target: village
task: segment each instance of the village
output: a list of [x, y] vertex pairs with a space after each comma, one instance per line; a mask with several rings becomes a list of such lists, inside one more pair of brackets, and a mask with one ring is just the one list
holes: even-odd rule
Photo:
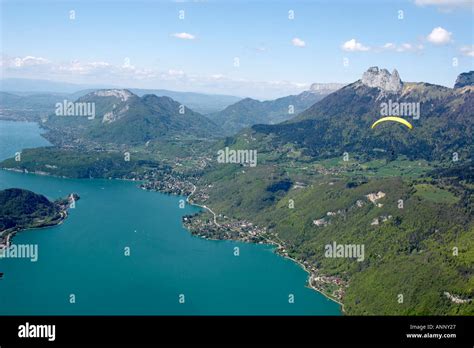
[[[279, 239], [276, 232], [267, 230], [267, 228], [258, 226], [247, 220], [236, 220], [214, 212], [205, 204], [209, 197], [206, 191], [207, 187], [198, 189], [194, 184], [178, 175], [165, 173], [158, 176], [148, 176], [148, 181], [140, 185], [141, 189], [158, 191], [164, 193], [176, 195], [186, 195], [188, 203], [205, 208], [203, 212], [182, 216], [183, 226], [194, 236], [211, 240], [234, 240], [249, 243], [276, 245], [275, 252], [279, 255], [292, 260], [300, 265], [309, 274], [308, 281], [308, 286], [338, 303], [342, 301], [348, 283], [339, 277], [323, 275], [316, 267], [306, 260], [299, 260], [292, 257], [289, 246]], [[312, 222], [317, 226], [324, 226], [329, 222], [324, 219]], [[373, 202], [383, 197], [383, 193], [377, 193], [375, 197], [366, 197]], [[336, 212], [328, 212], [327, 217], [347, 213], [341, 210]], [[359, 208], [365, 204], [361, 201], [357, 201], [355, 205]]]
[[139, 185], [141, 189], [157, 191], [168, 194], [179, 195], [187, 196], [191, 194], [193, 190], [193, 184], [174, 175], [167, 173], [165, 173], [156, 178], [146, 177], [147, 181]]
[[[246, 220], [235, 220], [222, 223], [216, 224], [208, 213], [197, 214], [183, 216], [183, 225], [194, 235], [202, 238], [214, 240], [236, 240], [249, 243], [268, 244], [276, 246], [275, 252], [279, 255], [292, 260], [300, 265], [305, 271], [309, 273], [308, 282], [309, 287], [323, 294], [333, 300], [340, 303], [345, 293], [345, 288], [349, 284], [339, 277], [322, 275], [316, 267], [307, 261], [298, 260], [290, 256], [287, 246], [280, 240], [275, 232], [268, 231], [265, 227], [261, 228]], [[224, 216], [219, 216], [225, 220], [229, 219]]]
[[[217, 214], [205, 204], [209, 198], [207, 191], [208, 187], [198, 187], [186, 177], [182, 177], [177, 173], [161, 173], [145, 177], [148, 180], [140, 185], [141, 189], [158, 191], [169, 194], [187, 196], [188, 203], [202, 207], [206, 211], [190, 215], [186, 215], [182, 217], [183, 226], [192, 234], [201, 238], [213, 240], [233, 240], [251, 243], [276, 245], [275, 252], [283, 257], [288, 258], [299, 264], [303, 269], [309, 273], [308, 286], [337, 302], [342, 302], [348, 283], [340, 277], [324, 275], [311, 263], [305, 260], [299, 260], [292, 257], [291, 248], [278, 238], [277, 232], [270, 231], [265, 227], [260, 227], [247, 220], [236, 220], [221, 214]], [[316, 227], [324, 227], [331, 223], [330, 219], [340, 215], [344, 218], [349, 211], [362, 207], [369, 202], [380, 208], [384, 205], [378, 201], [386, 196], [384, 192], [379, 191], [365, 195], [366, 201], [358, 199], [353, 206], [340, 210], [327, 212], [324, 217], [312, 221]], [[386, 216], [382, 215], [371, 224], [374, 225], [392, 218], [392, 216]], [[295, 188], [303, 188], [307, 185], [298, 182]]]

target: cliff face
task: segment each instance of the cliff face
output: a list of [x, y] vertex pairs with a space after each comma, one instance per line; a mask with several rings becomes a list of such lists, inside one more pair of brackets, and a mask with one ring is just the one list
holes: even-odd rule
[[397, 69], [394, 69], [391, 75], [388, 70], [384, 69], [380, 69], [377, 67], [371, 67], [363, 74], [362, 79], [362, 83], [368, 87], [372, 87], [379, 88], [385, 91], [394, 93], [399, 92], [402, 88], [402, 82], [398, 73]]
[[470, 71], [470, 72], [461, 73], [457, 78], [455, 83], [454, 88], [461, 88], [467, 86], [473, 86], [474, 84], [474, 71]]

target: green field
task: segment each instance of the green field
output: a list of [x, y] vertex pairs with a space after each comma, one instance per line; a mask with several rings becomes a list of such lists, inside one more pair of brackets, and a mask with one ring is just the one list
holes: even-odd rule
[[434, 202], [439, 203], [454, 204], [460, 200], [452, 193], [444, 189], [439, 188], [429, 184], [415, 184], [416, 191], [415, 195]]

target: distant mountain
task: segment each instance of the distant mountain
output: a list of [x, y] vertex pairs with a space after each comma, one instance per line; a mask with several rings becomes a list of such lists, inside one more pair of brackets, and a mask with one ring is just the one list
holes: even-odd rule
[[159, 96], [164, 96], [169, 97], [185, 105], [191, 109], [202, 114], [208, 114], [222, 110], [226, 107], [241, 100], [243, 98], [227, 95], [209, 94], [189, 92], [182, 92], [159, 89], [133, 89], [135, 88], [129, 90], [139, 96], [143, 96], [147, 94], [153, 94]]
[[207, 138], [219, 136], [221, 132], [220, 127], [201, 114], [197, 113], [168, 97], [160, 97], [153, 95], [147, 95], [140, 97], [126, 89], [109, 89], [94, 91], [78, 99], [75, 104], [94, 105], [95, 109], [95, 118], [80, 116], [66, 116], [50, 115], [43, 125], [51, 131], [48, 137], [54, 144], [66, 145], [65, 141], [73, 142], [92, 141], [102, 143], [144, 145], [148, 140], [165, 139]]
[[309, 91], [305, 91], [297, 95], [292, 95], [273, 100], [261, 101], [249, 98], [245, 98], [217, 113], [210, 114], [208, 118], [221, 125], [227, 134], [234, 134], [244, 128], [257, 124], [275, 124], [289, 119], [343, 86], [342, 84], [313, 84]]
[[[39, 94], [44, 95], [67, 95], [69, 99], [76, 99], [99, 89], [118, 89], [118, 86], [104, 85], [86, 85], [44, 80], [38, 80], [14, 78], [10, 78], [0, 80], [0, 91], [9, 93], [16, 96], [29, 97]], [[139, 89], [131, 88], [131, 92], [141, 97], [147, 94], [154, 94], [158, 96], [167, 96], [200, 113], [205, 114], [216, 112], [222, 110], [226, 107], [242, 99], [235, 96], [186, 92], [173, 91], [162, 89]], [[21, 109], [24, 99], [15, 109]], [[30, 104], [34, 104], [31, 100]]]
[[37, 121], [42, 117], [47, 115], [54, 111], [55, 104], [65, 99], [66, 94], [60, 94], [36, 93], [28, 95], [20, 95], [7, 92], [0, 92], [0, 118], [9, 120]]
[[[302, 154], [314, 157], [327, 157], [342, 156], [344, 151], [356, 156], [387, 156], [405, 155], [410, 158], [441, 159], [450, 159], [456, 151], [461, 159], [473, 158], [473, 131], [474, 89], [471, 83], [455, 89], [424, 83], [403, 83], [395, 70], [391, 75], [386, 69], [369, 68], [361, 79], [329, 95], [293, 119], [277, 125], [256, 125], [252, 127], [253, 136], [265, 144], [270, 143], [273, 148], [281, 149], [288, 144], [300, 150]], [[381, 118], [383, 104], [414, 103], [414, 107], [419, 103], [419, 118], [408, 115], [402, 115], [415, 126], [411, 131], [399, 124], [388, 122], [371, 130], [372, 123]]]
[[0, 109], [19, 110], [23, 110], [27, 109], [36, 110], [54, 110], [54, 106], [57, 102], [61, 101], [66, 98], [67, 94], [51, 93], [39, 93], [31, 94], [27, 96], [14, 94], [13, 93], [3, 92], [0, 91]]
[[[128, 90], [140, 97], [149, 94], [153, 94], [157, 96], [166, 96], [188, 107], [193, 110], [202, 114], [207, 114], [219, 111], [232, 104], [242, 99], [240, 97], [225, 95], [219, 95], [199, 93], [189, 92], [182, 92], [159, 89], [142, 89], [130, 88]], [[88, 89], [84, 90], [81, 90], [74, 93], [69, 96], [71, 98], [76, 99], [95, 91], [94, 89]]]
[[56, 81], [37, 79], [10, 78], [0, 79], [0, 91], [11, 92], [15, 94], [20, 94], [24, 95], [35, 94], [39, 92], [44, 93], [57, 93], [66, 94], [73, 93], [82, 89], [116, 88], [115, 86], [107, 85], [88, 85], [78, 84]]

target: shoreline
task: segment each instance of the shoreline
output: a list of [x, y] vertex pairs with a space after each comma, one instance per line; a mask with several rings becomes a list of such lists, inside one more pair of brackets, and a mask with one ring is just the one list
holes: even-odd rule
[[[0, 244], [0, 249], [3, 247], [10, 247], [11, 241], [14, 236], [18, 233], [29, 230], [46, 229], [44, 228], [54, 227], [60, 225], [67, 219], [68, 215], [67, 210], [69, 207], [68, 208], [62, 211], [60, 211], [61, 216], [57, 223], [54, 223], [45, 225], [26, 227], [22, 228], [20, 227], [16, 227], [10, 230], [6, 230], [2, 231], [2, 237], [0, 238], [4, 238], [6, 239], [6, 243], [4, 244]], [[7, 234], [4, 237], [3, 234]]]
[[[33, 221], [32, 226], [17, 226], [1, 231], [0, 238], [0, 250], [6, 249], [10, 247], [12, 243], [13, 237], [18, 233], [28, 230], [44, 229], [45, 228], [54, 227], [60, 225], [67, 219], [68, 215], [68, 209], [70, 209], [71, 203], [69, 199], [75, 193], [71, 193], [65, 198], [59, 198], [51, 202], [61, 209], [58, 210], [59, 218], [45, 222], [37, 222], [38, 226]], [[78, 195], [76, 200], [80, 199]]]
[[60, 213], [64, 213], [61, 218], [58, 222], [53, 224], [41, 226], [36, 226], [21, 228], [14, 228], [14, 229], [9, 231], [9, 230], [2, 231], [2, 235], [4, 233], [7, 235], [0, 237], [6, 239], [5, 243], [0, 244], [0, 249], [9, 248], [11, 245], [12, 240], [15, 235], [21, 232], [29, 230], [46, 229], [44, 228], [54, 227], [62, 224], [68, 216], [67, 211], [64, 211]]
[[[277, 255], [292, 261], [298, 265], [308, 274], [305, 286], [321, 294], [328, 299], [338, 304], [341, 310], [341, 314], [345, 315], [344, 305], [339, 301], [312, 284], [313, 274], [303, 263], [287, 255], [283, 255], [277, 251], [285, 249], [278, 241], [270, 239], [266, 236], [266, 244], [275, 247], [273, 252]], [[186, 197], [186, 202], [191, 205], [199, 207], [208, 211], [213, 215], [214, 224], [219, 227], [222, 227], [217, 221], [217, 214], [210, 208], [205, 205], [201, 205], [190, 201], [191, 196], [196, 192], [197, 188], [192, 182], [193, 190], [189, 195], [181, 197]], [[2, 168], [3, 170], [17, 172], [17, 173], [38, 175], [45, 176], [50, 176], [60, 178], [64, 178], [75, 179], [73, 178], [52, 175], [48, 173], [44, 173], [30, 172], [26, 173], [21, 170], [16, 170], [13, 168]], [[127, 181], [134, 182], [141, 182], [144, 180], [116, 178], [98, 178], [98, 179]], [[67, 216], [67, 210], [65, 217], [57, 224], [49, 226], [42, 226], [37, 228], [44, 228], [58, 225], [62, 223]], [[204, 236], [197, 236], [200, 238], [211, 240], [225, 240], [225, 239], [217, 239], [207, 238]], [[156, 190], [142, 189], [142, 190], [159, 192], [163, 194], [167, 194]], [[23, 230], [31, 229], [29, 228], [25, 228], [13, 233], [13, 235]], [[185, 228], [192, 234], [189, 228]], [[231, 241], [233, 239], [226, 239]], [[136, 187], [140, 189], [140, 186]], [[36, 229], [34, 226], [32, 229]], [[12, 234], [10, 232], [8, 236]]]
[[[308, 274], [307, 281], [305, 287], [309, 288], [321, 294], [328, 299], [338, 304], [340, 307], [342, 315], [346, 313], [344, 309], [344, 304], [323, 291], [312, 284], [313, 277], [313, 273], [300, 261], [295, 259], [290, 256], [281, 254], [277, 251], [284, 249], [282, 245], [278, 242], [267, 238], [265, 245], [266, 244], [274, 247], [274, 253], [279, 256], [292, 261], [298, 265]], [[187, 196], [186, 201], [189, 204], [203, 208], [209, 211], [213, 215], [215, 224], [220, 227], [216, 220], [216, 215], [209, 207], [190, 202], [190, 198], [195, 192], [197, 188], [193, 183], [193, 191]], [[221, 241], [226, 239], [213, 239], [201, 236], [197, 236], [200, 238], [217, 241]], [[240, 242], [256, 244], [251, 242], [241, 241]], [[185, 227], [190, 233], [192, 232], [189, 229]], [[233, 241], [239, 241], [238, 239]]]

